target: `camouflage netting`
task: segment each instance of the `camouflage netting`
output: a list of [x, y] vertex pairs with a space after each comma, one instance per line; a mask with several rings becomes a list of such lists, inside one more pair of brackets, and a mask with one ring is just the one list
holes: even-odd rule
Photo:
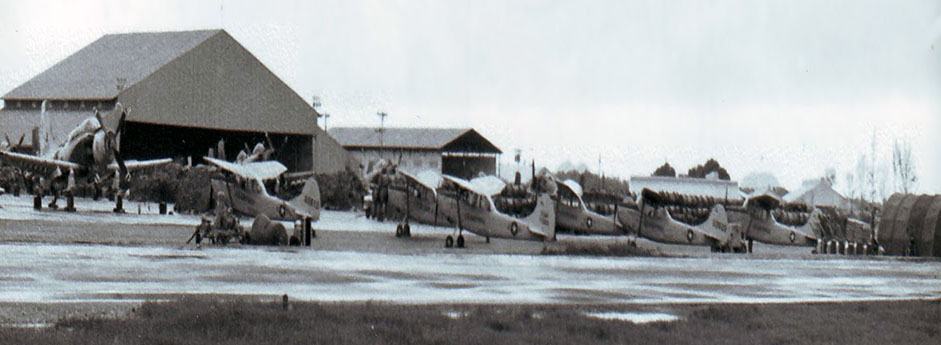
[[880, 244], [889, 255], [936, 256], [941, 256], [941, 244], [938, 218], [941, 214], [941, 196], [937, 196], [905, 194], [893, 194], [886, 203], [883, 214], [876, 233]]

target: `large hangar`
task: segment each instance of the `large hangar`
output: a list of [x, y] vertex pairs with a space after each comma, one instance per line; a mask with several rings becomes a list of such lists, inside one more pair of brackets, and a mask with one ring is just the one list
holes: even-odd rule
[[225, 155], [231, 161], [244, 146], [266, 141], [266, 133], [276, 150], [274, 157], [281, 161], [292, 171], [334, 172], [346, 168], [350, 155], [316, 123], [320, 114], [224, 30], [113, 34], [102, 37], [3, 96], [4, 107], [0, 112], [0, 132], [16, 142], [22, 135], [27, 146], [38, 144], [41, 103], [48, 100], [47, 122], [50, 141], [63, 142], [70, 130], [93, 113], [94, 107], [106, 113], [119, 102], [130, 109], [120, 149], [127, 159], [148, 159], [161, 157], [190, 158], [195, 163], [221, 140], [225, 142]]
[[427, 169], [435, 170], [441, 173], [464, 178], [471, 178], [483, 174], [491, 175], [496, 174], [496, 159], [503, 152], [473, 128], [384, 128], [362, 127], [338, 127], [330, 129], [330, 134], [338, 140], [342, 146], [349, 151], [353, 159], [358, 161], [364, 171], [371, 171], [379, 160], [384, 159], [397, 164], [400, 169], [409, 172], [416, 172]]

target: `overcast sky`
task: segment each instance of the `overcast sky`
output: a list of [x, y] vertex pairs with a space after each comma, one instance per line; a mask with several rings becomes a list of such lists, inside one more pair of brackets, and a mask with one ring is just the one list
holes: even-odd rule
[[605, 175], [648, 175], [666, 160], [681, 173], [713, 156], [737, 179], [751, 172], [771, 172], [790, 190], [834, 167], [838, 172], [838, 190], [845, 190], [845, 173], [854, 172], [858, 156], [868, 151], [875, 130], [880, 160], [890, 175], [891, 142], [897, 138], [912, 142], [920, 192], [941, 192], [941, 19], [941, 4], [937, 1], [348, 1], [72, 1], [3, 1], [0, 6], [0, 92], [5, 93], [106, 33], [224, 28], [305, 99], [320, 95], [330, 126], [378, 126], [377, 110], [388, 112], [388, 126], [475, 127], [504, 151], [507, 163], [518, 148], [526, 158], [554, 169], [566, 160], [598, 170], [598, 157]]

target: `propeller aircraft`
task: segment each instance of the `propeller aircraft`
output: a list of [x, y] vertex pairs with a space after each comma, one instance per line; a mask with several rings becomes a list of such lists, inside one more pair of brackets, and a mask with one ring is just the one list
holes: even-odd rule
[[[120, 140], [125, 124], [125, 119], [129, 110], [117, 103], [110, 116], [120, 116], [116, 128], [105, 128], [102, 116], [96, 108], [94, 116], [85, 120], [71, 131], [66, 142], [61, 146], [51, 149], [48, 144], [43, 142], [48, 140], [47, 136], [41, 135], [39, 154], [35, 155], [15, 152], [7, 149], [0, 149], [0, 161], [40, 177], [40, 182], [34, 197], [34, 207], [40, 209], [43, 192], [47, 191], [52, 194], [53, 199], [48, 206], [57, 209], [58, 192], [61, 190], [66, 192], [70, 210], [74, 210], [72, 190], [78, 181], [85, 181], [94, 184], [96, 195], [100, 195], [100, 187], [103, 180], [113, 175], [116, 188], [116, 212], [123, 211], [121, 207], [123, 195], [122, 190], [126, 190], [130, 172], [165, 165], [171, 162], [170, 158], [144, 161], [124, 160], [120, 150]], [[41, 133], [45, 132], [47, 101], [43, 101], [41, 111]]]

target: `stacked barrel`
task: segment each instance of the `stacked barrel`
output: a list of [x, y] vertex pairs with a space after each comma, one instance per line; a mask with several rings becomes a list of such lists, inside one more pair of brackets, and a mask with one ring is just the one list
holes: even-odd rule
[[708, 218], [712, 208], [717, 204], [722, 204], [728, 210], [743, 206], [741, 200], [729, 200], [717, 198], [711, 196], [695, 195], [687, 195], [674, 192], [659, 192], [662, 202], [673, 219], [692, 225], [697, 225], [705, 222]]
[[773, 215], [778, 222], [786, 225], [798, 227], [806, 224], [809, 219], [811, 211], [809, 207], [802, 203], [787, 203], [789, 204], [784, 204], [772, 211]]
[[493, 197], [493, 201], [496, 209], [502, 213], [514, 216], [521, 217], [527, 216], [534, 212], [537, 202], [536, 193], [531, 190], [528, 185], [518, 184], [507, 184], [499, 194]]
[[588, 209], [598, 214], [606, 216], [611, 216], [615, 214], [616, 210], [619, 206], [623, 206], [623, 198], [619, 197], [615, 194], [598, 192], [586, 192], [581, 196]]
[[892, 195], [884, 205], [882, 215], [876, 233], [879, 245], [883, 248], [888, 255], [922, 256], [941, 257], [941, 214], [941, 195], [926, 195], [904, 194], [897, 193]]

